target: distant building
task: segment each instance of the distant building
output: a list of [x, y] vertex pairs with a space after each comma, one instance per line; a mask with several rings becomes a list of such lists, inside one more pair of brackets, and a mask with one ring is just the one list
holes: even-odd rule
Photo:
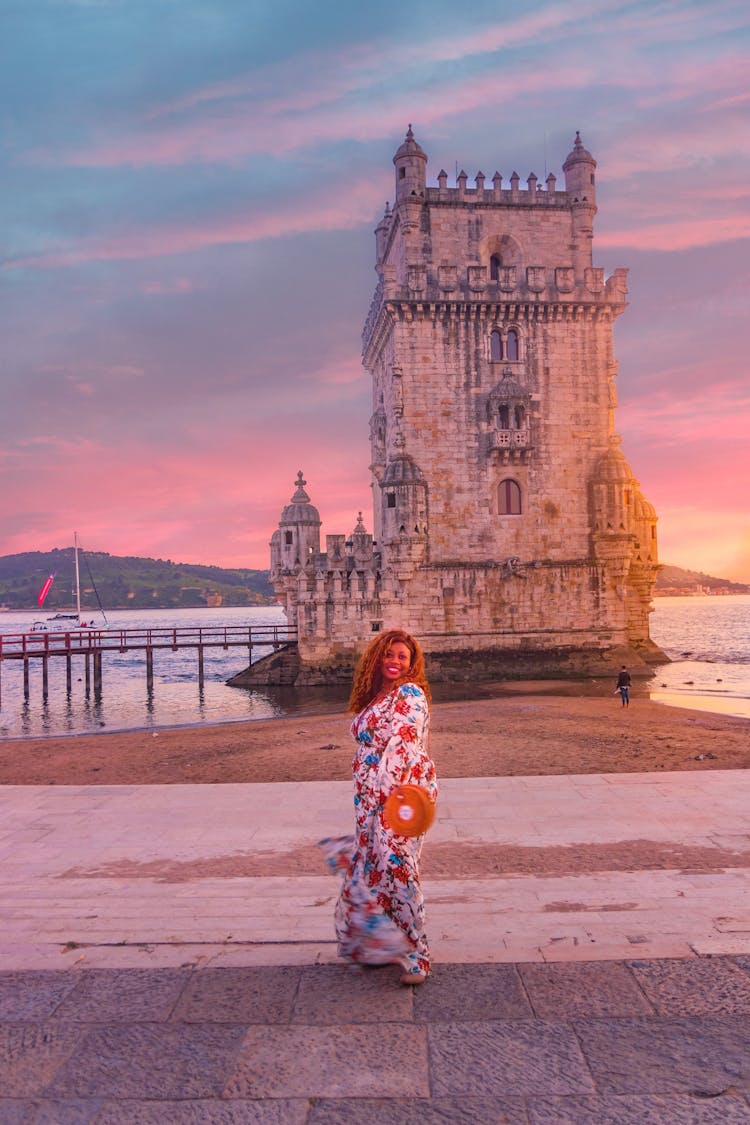
[[378, 282], [363, 332], [363, 362], [372, 379], [373, 411], [370, 421], [373, 535], [359, 518], [349, 535], [329, 535], [321, 552], [320, 519], [300, 474], [271, 543], [271, 580], [290, 622], [297, 625], [304, 680], [313, 681], [350, 662], [376, 631], [400, 625], [420, 637], [435, 671], [462, 668], [467, 675], [583, 668], [615, 658], [659, 655], [649, 638], [649, 612], [657, 569], [656, 513], [641, 493], [615, 433], [617, 363], [613, 355], [612, 325], [626, 307], [626, 269], [616, 269], [609, 279], [592, 262], [596, 162], [578, 136], [563, 166], [564, 191], [551, 173], [543, 186], [532, 173], [523, 188], [515, 171], [507, 182], [478, 173], [471, 188], [463, 170], [452, 188], [441, 170], [435, 186], [426, 186], [427, 157], [410, 129], [394, 157], [395, 197], [375, 229]]

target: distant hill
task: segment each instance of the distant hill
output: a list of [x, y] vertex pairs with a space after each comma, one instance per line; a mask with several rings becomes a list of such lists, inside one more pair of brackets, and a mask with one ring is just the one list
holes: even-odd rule
[[[106, 552], [79, 552], [79, 563], [82, 606], [87, 609], [97, 609], [96, 590], [105, 611], [128, 608], [192, 608], [204, 606], [247, 606], [273, 604], [274, 596], [267, 570], [234, 569], [188, 564], [149, 558], [112, 556]], [[30, 552], [0, 557], [0, 604], [12, 610], [35, 609], [40, 588], [48, 575], [56, 571], [56, 577], [44, 606], [45, 612], [71, 608], [75, 605], [74, 550], [70, 547], [46, 552]]]
[[666, 563], [658, 575], [654, 591], [656, 595], [679, 594], [697, 594], [701, 593], [720, 594], [739, 594], [750, 593], [750, 585], [710, 576], [704, 573], [683, 569]]

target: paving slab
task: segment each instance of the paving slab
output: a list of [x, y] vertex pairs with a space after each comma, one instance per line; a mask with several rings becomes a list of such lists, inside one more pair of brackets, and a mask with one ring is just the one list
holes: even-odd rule
[[[534, 1014], [540, 1018], [567, 1018], [605, 1016], [637, 1016], [651, 1013], [654, 1009], [639, 985], [637, 975], [621, 963], [606, 961], [602, 962], [559, 963], [549, 964], [528, 963], [519, 967], [520, 976]], [[663, 962], [648, 962], [657, 965]]]
[[640, 988], [649, 999], [657, 1012], [663, 1015], [699, 1015], [723, 1013], [750, 1015], [750, 974], [733, 962], [713, 959], [668, 960], [643, 962], [633, 961], [630, 965], [631, 972]]
[[216, 1098], [222, 1093], [245, 1034], [244, 1027], [209, 1024], [197, 1026], [186, 1024], [164, 1025], [130, 1023], [125, 1025], [91, 1027], [51, 1080], [38, 1093], [61, 1098]]
[[0, 1026], [0, 1090], [4, 1097], [25, 1098], [40, 1095], [60, 1069], [80, 1046], [86, 1035], [88, 1029], [68, 1025], [48, 1026], [44, 1023], [26, 1022], [3, 1022]]
[[575, 1034], [568, 1025], [555, 1021], [515, 1020], [430, 1024], [428, 1030], [433, 1092], [438, 1096], [473, 1095], [479, 1088], [493, 1095], [512, 1096], [555, 1094], [583, 1094], [595, 1092], [595, 1085]]
[[618, 1094], [671, 1091], [688, 1093], [701, 1097], [714, 1097], [731, 1090], [747, 1090], [750, 1086], [750, 1021], [741, 1016], [711, 1017], [595, 1019], [576, 1021], [575, 1031], [599, 1090], [604, 1093]]
[[728, 1094], [709, 1099], [687, 1095], [650, 1095], [540, 1099], [529, 1107], [529, 1125], [747, 1125], [749, 1108], [744, 1100], [736, 1095]]
[[93, 969], [85, 974], [69, 975], [68, 979], [72, 979], [74, 986], [61, 1000], [50, 1016], [51, 1020], [69, 1023], [159, 1022], [168, 1019], [185, 987], [188, 975], [185, 970], [174, 969], [162, 970], [144, 968], [131, 970], [115, 969]]
[[528, 1125], [528, 1117], [522, 1099], [475, 1097], [419, 1099], [414, 1098], [392, 1099], [359, 1099], [355, 1105], [347, 1099], [319, 1099], [309, 1112], [308, 1125]]
[[247, 1031], [238, 1058], [224, 1087], [225, 1098], [293, 1096], [359, 1098], [376, 1096], [386, 1089], [392, 1097], [430, 1096], [425, 1028], [413, 1025], [360, 1023], [333, 1027], [299, 1026], [284, 1028], [252, 1028]]

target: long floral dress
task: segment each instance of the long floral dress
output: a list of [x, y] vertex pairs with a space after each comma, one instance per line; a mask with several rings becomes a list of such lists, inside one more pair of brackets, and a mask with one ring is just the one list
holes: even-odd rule
[[348, 960], [370, 964], [399, 963], [407, 973], [428, 973], [430, 965], [429, 950], [424, 928], [424, 912], [418, 865], [424, 836], [408, 838], [394, 833], [383, 822], [383, 808], [388, 795], [401, 784], [414, 784], [426, 789], [434, 800], [437, 796], [436, 770], [428, 752], [429, 708], [424, 692], [414, 682], [400, 685], [378, 702], [371, 703], [352, 720], [351, 732], [356, 744], [353, 764], [356, 835], [326, 839], [320, 842], [330, 868], [344, 874], [343, 886], [334, 912], [339, 954]]

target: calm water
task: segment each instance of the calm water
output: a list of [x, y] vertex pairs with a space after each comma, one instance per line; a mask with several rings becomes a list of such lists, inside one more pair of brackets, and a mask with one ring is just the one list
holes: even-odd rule
[[[103, 691], [99, 703], [85, 693], [83, 658], [73, 659], [73, 689], [69, 700], [66, 696], [64, 659], [49, 660], [49, 691], [46, 705], [42, 699], [41, 660], [30, 660], [30, 699], [23, 701], [22, 662], [3, 662], [0, 710], [0, 737], [23, 737], [194, 724], [210, 722], [270, 718], [301, 711], [341, 710], [346, 692], [243, 689], [226, 687], [225, 680], [247, 666], [246, 649], [205, 649], [203, 691], [199, 693], [196, 649], [154, 651], [154, 693], [147, 694], [144, 652], [106, 653], [102, 660]], [[107, 614], [111, 625], [117, 628], [161, 628], [222, 625], [286, 624], [286, 619], [279, 607], [257, 608], [225, 608], [194, 610], [113, 611]], [[0, 630], [5, 633], [29, 630], [34, 613], [0, 613]], [[260, 647], [254, 657], [265, 655]]]
[[[0, 709], [0, 737], [24, 737], [266, 718], [307, 711], [342, 710], [347, 691], [314, 689], [305, 691], [228, 688], [224, 680], [244, 668], [244, 650], [205, 650], [203, 692], [198, 692], [196, 651], [154, 652], [154, 692], [148, 696], [143, 653], [106, 654], [103, 659], [103, 690], [100, 702], [85, 694], [82, 662], [74, 671], [72, 696], [66, 698], [64, 660], [49, 661], [49, 701], [42, 702], [41, 661], [31, 661], [31, 690], [29, 702], [23, 700], [21, 664], [5, 662], [2, 671], [2, 697]], [[647, 686], [652, 698], [667, 703], [750, 717], [750, 596], [655, 599], [651, 636], [674, 661], [658, 668]], [[109, 614], [112, 625], [124, 628], [286, 623], [280, 608], [255, 609], [120, 611]], [[34, 614], [0, 613], [0, 629], [5, 633], [28, 630]]]
[[673, 662], [659, 667], [649, 685], [652, 698], [666, 703], [750, 717], [750, 595], [657, 598], [651, 620], [651, 636]]

